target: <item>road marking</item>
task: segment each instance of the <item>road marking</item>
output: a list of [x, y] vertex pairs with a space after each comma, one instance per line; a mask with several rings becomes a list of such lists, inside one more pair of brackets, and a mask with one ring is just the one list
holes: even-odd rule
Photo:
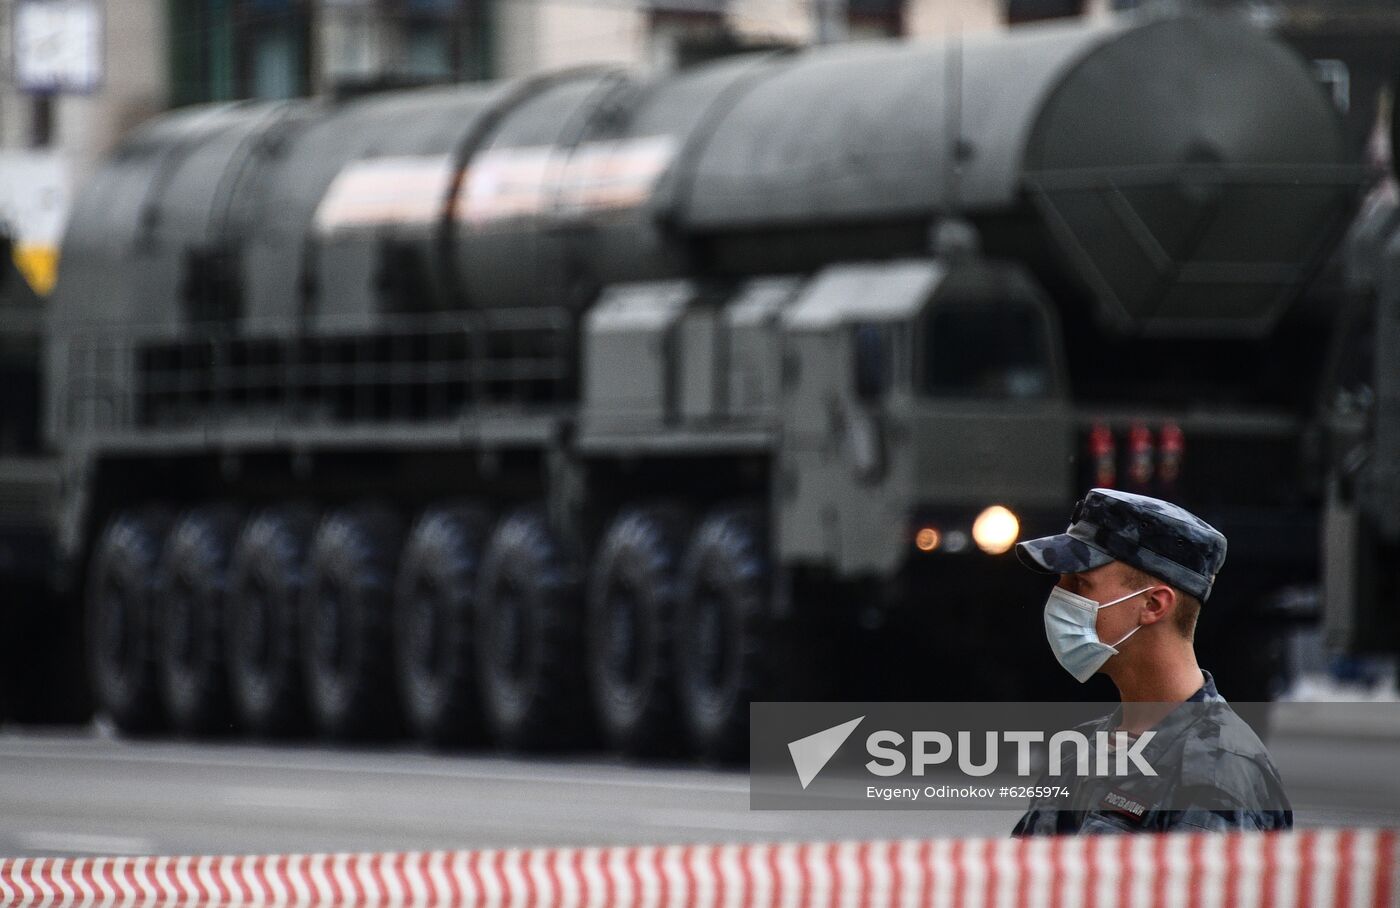
[[233, 807], [250, 807], [307, 811], [336, 811], [357, 806], [358, 801], [347, 793], [311, 790], [299, 788], [237, 785], [219, 787], [217, 797], [220, 804]]
[[[207, 753], [195, 745], [182, 745], [182, 754], [160, 753], [170, 745], [147, 745], [128, 742], [115, 743], [84, 738], [31, 740], [11, 738], [0, 739], [0, 758], [40, 758], [51, 761], [115, 763], [157, 765], [194, 765], [203, 767], [474, 780], [494, 782], [596, 786], [651, 790], [671, 790], [747, 794], [749, 789], [747, 774], [733, 773], [731, 779], [714, 778], [715, 771], [696, 770], [692, 773], [676, 770], [671, 778], [636, 778], [640, 774], [659, 775], [668, 771], [622, 764], [564, 764], [526, 758], [515, 760], [485, 757], [498, 765], [508, 763], [520, 769], [486, 767], [413, 765], [406, 761], [431, 759], [446, 763], [452, 758], [426, 758], [418, 754], [383, 752], [376, 753], [292, 751], [307, 757], [304, 761], [289, 760], [284, 756], [257, 749], [238, 750], [239, 759]], [[317, 761], [317, 757], [367, 761], [362, 765], [338, 765]], [[394, 765], [374, 765], [370, 760], [392, 760]], [[612, 777], [598, 777], [598, 772], [616, 774]]]
[[156, 853], [159, 849], [155, 840], [139, 837], [117, 836], [59, 831], [27, 831], [11, 833], [20, 850], [51, 853], [109, 855], [148, 855]]
[[737, 819], [733, 811], [655, 808], [643, 813], [634, 814], [629, 822], [638, 827], [666, 827], [683, 829], [736, 831], [740, 828], [746, 833], [793, 833], [802, 831], [807, 825], [801, 817], [794, 818], [775, 811], [765, 814], [750, 812]]

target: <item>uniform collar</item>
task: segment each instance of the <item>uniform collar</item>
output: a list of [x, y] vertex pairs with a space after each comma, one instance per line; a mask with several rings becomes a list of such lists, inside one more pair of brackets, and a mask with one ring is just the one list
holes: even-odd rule
[[[1183, 703], [1166, 715], [1152, 730], [1156, 733], [1142, 752], [1149, 761], [1166, 752], [1172, 743], [1211, 710], [1203, 710], [1197, 707], [1182, 708], [1185, 703], [1203, 703], [1224, 704], [1224, 698], [1217, 693], [1212, 674], [1202, 669], [1203, 685]], [[1122, 720], [1122, 708], [1121, 703], [1107, 719], [1106, 724], [1100, 727], [1110, 731], [1119, 726]]]
[[1216, 688], [1212, 675], [1207, 670], [1201, 670], [1203, 678], [1203, 684], [1197, 691], [1187, 698], [1187, 702], [1206, 702], [1221, 699]]

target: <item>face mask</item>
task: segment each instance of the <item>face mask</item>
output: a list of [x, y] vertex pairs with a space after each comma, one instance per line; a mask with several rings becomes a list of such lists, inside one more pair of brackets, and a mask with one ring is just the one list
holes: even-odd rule
[[1085, 682], [1113, 655], [1118, 653], [1116, 647], [1142, 628], [1140, 624], [1111, 645], [1099, 641], [1095, 625], [1097, 611], [1123, 602], [1155, 587], [1149, 587], [1100, 605], [1096, 600], [1074, 594], [1056, 585], [1052, 590], [1045, 606], [1044, 617], [1047, 639], [1054, 654], [1061, 666], [1081, 683]]

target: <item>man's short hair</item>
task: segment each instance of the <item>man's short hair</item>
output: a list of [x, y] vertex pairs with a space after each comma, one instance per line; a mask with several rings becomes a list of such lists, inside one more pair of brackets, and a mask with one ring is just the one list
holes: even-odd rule
[[1118, 562], [1123, 566], [1129, 585], [1138, 588], [1156, 585], [1168, 586], [1176, 592], [1178, 601], [1172, 617], [1173, 625], [1183, 638], [1189, 641], [1194, 641], [1194, 634], [1201, 608], [1200, 599], [1134, 566], [1123, 562]]

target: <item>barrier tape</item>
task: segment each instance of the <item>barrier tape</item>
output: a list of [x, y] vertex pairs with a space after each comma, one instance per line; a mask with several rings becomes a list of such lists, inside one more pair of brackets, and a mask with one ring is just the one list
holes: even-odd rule
[[463, 906], [876, 906], [1041, 906], [1055, 908], [1130, 906], [1393, 906], [1397, 895], [1397, 833], [1393, 830], [1313, 830], [1291, 833], [1127, 835], [1024, 839], [960, 839], [699, 846], [526, 849], [360, 854], [110, 858], [29, 858], [0, 860], [0, 905], [42, 908], [69, 906], [359, 906], [363, 908]]

